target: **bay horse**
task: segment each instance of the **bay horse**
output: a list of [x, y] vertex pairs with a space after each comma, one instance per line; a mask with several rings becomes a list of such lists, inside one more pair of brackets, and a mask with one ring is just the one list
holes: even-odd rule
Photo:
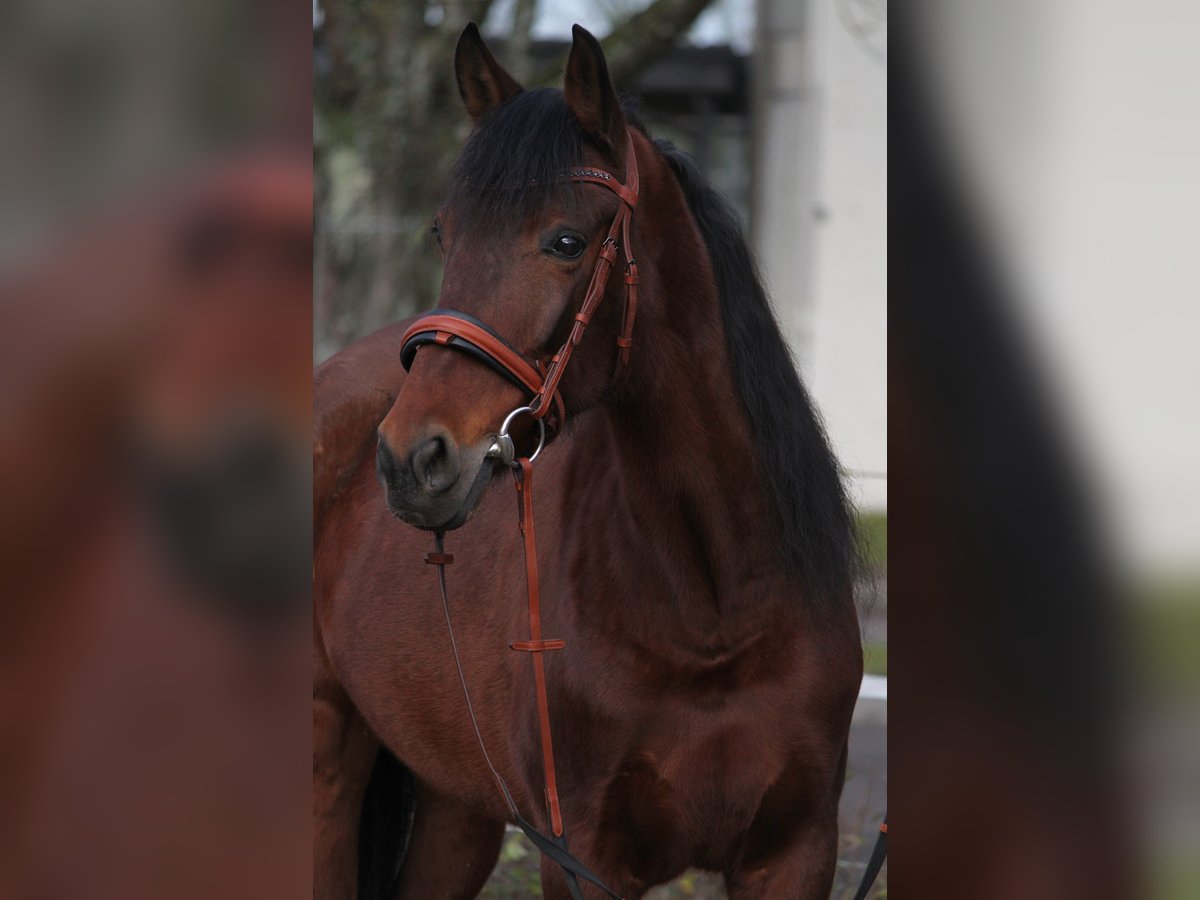
[[[623, 199], [599, 184], [565, 178], [565, 172], [641, 174], [628, 242], [636, 249], [641, 293], [629, 360], [616, 379], [624, 285], [614, 277], [560, 384], [565, 418], [536, 462], [541, 603], [545, 634], [566, 644], [545, 661], [558, 787], [572, 853], [623, 897], [637, 897], [693, 866], [723, 873], [730, 898], [828, 897], [833, 882], [849, 726], [862, 672], [861, 642], [852, 596], [853, 528], [839, 469], [777, 326], [735, 215], [679, 150], [649, 137], [617, 99], [599, 43], [576, 25], [562, 90], [525, 90], [500, 67], [471, 25], [455, 50], [456, 79], [473, 127], [434, 227], [445, 265], [439, 306], [470, 315], [543, 368], [568, 335]], [[314, 393], [314, 897], [475, 897], [496, 862], [510, 812], [489, 773], [460, 686], [434, 568], [422, 562], [434, 532], [445, 533], [455, 563], [445, 568], [457, 647], [482, 741], [525, 818], [549, 829], [530, 664], [506, 645], [525, 634], [525, 570], [512, 490], [493, 451], [500, 422], [530, 395], [469, 354], [421, 346], [406, 374], [398, 356], [409, 322], [400, 322], [354, 343], [316, 370]], [[562, 872], [544, 858], [541, 889], [552, 900], [570, 895]], [[534, 436], [526, 416], [512, 439], [523, 448]]]

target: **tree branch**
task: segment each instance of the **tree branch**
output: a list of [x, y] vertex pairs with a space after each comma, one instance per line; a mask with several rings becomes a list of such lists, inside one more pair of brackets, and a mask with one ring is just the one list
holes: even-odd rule
[[530, 54], [532, 38], [531, 32], [537, 9], [537, 0], [516, 0], [514, 10], [514, 22], [508, 50], [508, 69], [517, 81], [525, 84], [533, 72], [533, 61]]
[[[682, 35], [710, 4], [713, 0], [656, 0], [645, 9], [614, 27], [611, 33], [602, 41], [612, 82], [619, 90], [624, 85], [628, 85], [651, 63], [671, 50]], [[542, 70], [529, 84], [548, 84], [556, 82], [561, 76], [561, 65]]]
[[629, 84], [651, 63], [671, 50], [683, 34], [710, 4], [712, 0], [657, 0], [648, 7], [617, 26], [602, 43], [604, 48], [612, 81], [616, 85]]

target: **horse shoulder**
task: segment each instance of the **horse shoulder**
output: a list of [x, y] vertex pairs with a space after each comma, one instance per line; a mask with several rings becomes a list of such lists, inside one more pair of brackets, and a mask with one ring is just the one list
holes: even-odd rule
[[323, 515], [374, 447], [377, 428], [393, 404], [406, 375], [399, 361], [400, 338], [411, 320], [405, 320], [385, 327], [355, 342], [336, 354], [315, 370], [313, 389], [313, 527], [319, 526]]

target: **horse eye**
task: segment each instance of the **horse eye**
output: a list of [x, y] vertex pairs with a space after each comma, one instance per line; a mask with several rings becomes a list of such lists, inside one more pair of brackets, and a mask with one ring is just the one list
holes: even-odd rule
[[578, 236], [571, 234], [562, 234], [555, 238], [551, 246], [552, 252], [561, 257], [568, 259], [578, 258], [582, 253], [585, 247], [585, 242]]

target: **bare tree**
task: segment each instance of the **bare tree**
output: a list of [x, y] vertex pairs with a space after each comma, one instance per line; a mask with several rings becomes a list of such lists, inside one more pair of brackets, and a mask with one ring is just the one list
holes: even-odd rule
[[[317, 65], [314, 80], [314, 150], [316, 241], [314, 317], [315, 355], [321, 359], [355, 338], [434, 302], [441, 275], [428, 232], [429, 220], [444, 191], [456, 151], [468, 128], [460, 109], [452, 68], [453, 47], [468, 21], [484, 22], [493, 0], [389, 0], [323, 0], [324, 19], [316, 34]], [[618, 22], [604, 44], [615, 79], [626, 84], [651, 62], [669, 50], [711, 0], [655, 0], [643, 10]], [[535, 72], [530, 50], [530, 33], [538, 0], [514, 0], [512, 36], [497, 49], [499, 58], [519, 79], [530, 85], [555, 82], [562, 66]]]

